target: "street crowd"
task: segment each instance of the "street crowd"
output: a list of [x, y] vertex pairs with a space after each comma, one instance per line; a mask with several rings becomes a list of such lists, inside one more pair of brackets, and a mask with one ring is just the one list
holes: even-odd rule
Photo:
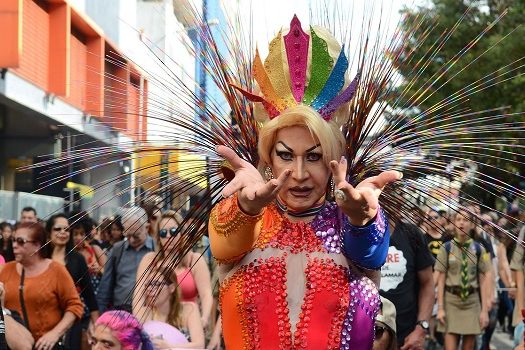
[[[209, 241], [205, 235], [192, 250], [184, 254], [177, 265], [169, 267], [180, 237], [178, 228], [182, 221], [180, 213], [151, 204], [124, 209], [116, 215], [95, 223], [85, 212], [53, 215], [45, 221], [40, 220], [34, 208], [23, 208], [17, 223], [5, 221], [1, 223], [0, 266], [0, 293], [8, 346], [12, 349], [173, 349], [177, 348], [222, 349], [217, 267], [208, 249]], [[506, 213], [483, 212], [478, 205], [465, 205], [466, 209], [451, 213], [444, 210], [422, 208], [412, 217], [420, 220], [390, 219], [390, 245], [385, 263], [381, 270], [380, 290], [382, 306], [375, 325], [374, 349], [491, 349], [491, 338], [496, 329], [509, 334], [516, 349], [523, 348], [523, 323], [521, 314], [524, 299], [523, 248], [518, 242], [522, 242], [525, 230], [523, 213], [517, 205], [509, 206]]]

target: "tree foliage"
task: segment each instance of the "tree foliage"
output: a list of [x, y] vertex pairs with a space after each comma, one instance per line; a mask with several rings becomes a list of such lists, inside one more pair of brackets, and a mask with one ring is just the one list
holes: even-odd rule
[[[469, 123], [482, 116], [497, 115], [505, 115], [504, 123], [524, 123], [523, 116], [516, 114], [525, 110], [525, 59], [525, 46], [523, 42], [525, 35], [525, 0], [489, 0], [483, 1], [433, 0], [430, 6], [403, 9], [402, 31], [408, 32], [418, 23], [422, 23], [414, 32], [412, 39], [403, 44], [401, 58], [395, 64], [397, 70], [403, 78], [401, 84], [396, 87], [394, 96], [399, 100], [398, 105], [409, 107], [400, 112], [407, 114], [407, 118], [421, 116], [421, 112], [428, 111], [415, 126], [421, 129], [428, 127], [424, 120], [444, 119], [441, 123], [445, 125], [450, 122], [449, 115], [462, 109], [460, 118], [454, 119]], [[481, 159], [485, 165], [480, 170], [489, 176], [495, 176], [500, 168], [516, 174], [525, 174], [525, 170], [521, 164], [524, 160], [523, 141], [502, 130], [501, 133], [480, 133], [477, 137], [492, 141], [505, 140], [502, 144], [486, 149], [481, 148], [467, 156], [475, 161]], [[438, 109], [434, 108], [465, 87], [473, 86], [477, 83], [486, 82], [475, 90], [479, 90], [449, 110], [445, 107]], [[476, 44], [471, 46], [472, 41], [494, 22], [497, 22]], [[425, 68], [413, 69], [417, 62], [429, 62]], [[454, 136], [459, 139], [472, 137], [459, 132]], [[484, 114], [471, 115], [472, 111], [488, 111]], [[422, 91], [426, 91], [426, 97], [418, 99]], [[520, 179], [508, 179], [518, 185]], [[457, 55], [463, 56], [452, 65]], [[427, 27], [434, 27], [431, 31], [425, 33]], [[496, 21], [498, 17], [505, 13], [503, 19]], [[442, 41], [442, 48], [436, 50]]]

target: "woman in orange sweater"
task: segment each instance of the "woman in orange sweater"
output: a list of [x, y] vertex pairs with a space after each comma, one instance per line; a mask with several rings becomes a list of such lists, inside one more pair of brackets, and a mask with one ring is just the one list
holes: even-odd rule
[[[46, 258], [46, 234], [43, 226], [39, 224], [23, 223], [18, 226], [12, 237], [15, 260], [4, 265], [0, 271], [0, 281], [4, 283], [6, 291], [5, 302], [5, 307], [19, 312], [23, 317], [25, 323], [31, 332], [36, 342], [35, 349], [40, 350], [52, 349], [71, 326], [83, 313], [83, 307], [71, 276], [63, 265]], [[22, 307], [19, 288], [22, 292], [25, 311]]]

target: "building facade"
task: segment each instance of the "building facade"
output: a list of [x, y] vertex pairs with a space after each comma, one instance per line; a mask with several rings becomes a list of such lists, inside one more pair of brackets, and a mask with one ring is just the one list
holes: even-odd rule
[[[148, 81], [146, 76], [92, 18], [73, 2], [62, 0], [47, 1], [23, 0], [5, 0], [0, 3], [0, 101], [0, 218], [14, 220], [23, 206], [30, 205], [37, 208], [39, 216], [43, 218], [57, 210], [83, 210], [96, 203], [99, 212], [92, 213], [95, 217], [112, 215], [115, 209], [129, 202], [131, 195], [117, 196], [131, 184], [130, 163], [127, 159], [134, 144], [143, 140], [147, 134], [147, 95]], [[114, 157], [114, 162], [105, 160], [105, 165], [94, 164], [90, 151], [96, 147], [106, 147]], [[99, 190], [92, 186], [117, 175], [120, 180]], [[60, 161], [48, 166], [45, 162], [39, 167], [29, 167], [34, 164], [52, 159]], [[113, 18], [114, 23], [120, 22], [118, 18]]]

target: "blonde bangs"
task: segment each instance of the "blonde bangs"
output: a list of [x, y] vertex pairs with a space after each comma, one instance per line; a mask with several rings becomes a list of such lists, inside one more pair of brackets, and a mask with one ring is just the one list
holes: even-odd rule
[[313, 138], [319, 142], [321, 146], [323, 155], [323, 160], [328, 167], [331, 160], [339, 160], [342, 154], [344, 146], [344, 139], [339, 127], [334, 121], [325, 121], [318, 112], [309, 106], [299, 105], [288, 109], [280, 115], [264, 124], [259, 133], [259, 137], [258, 150], [260, 158], [259, 168], [261, 169], [270, 164], [270, 156], [276, 140], [277, 131], [284, 128], [294, 126], [305, 126], [310, 132]]

